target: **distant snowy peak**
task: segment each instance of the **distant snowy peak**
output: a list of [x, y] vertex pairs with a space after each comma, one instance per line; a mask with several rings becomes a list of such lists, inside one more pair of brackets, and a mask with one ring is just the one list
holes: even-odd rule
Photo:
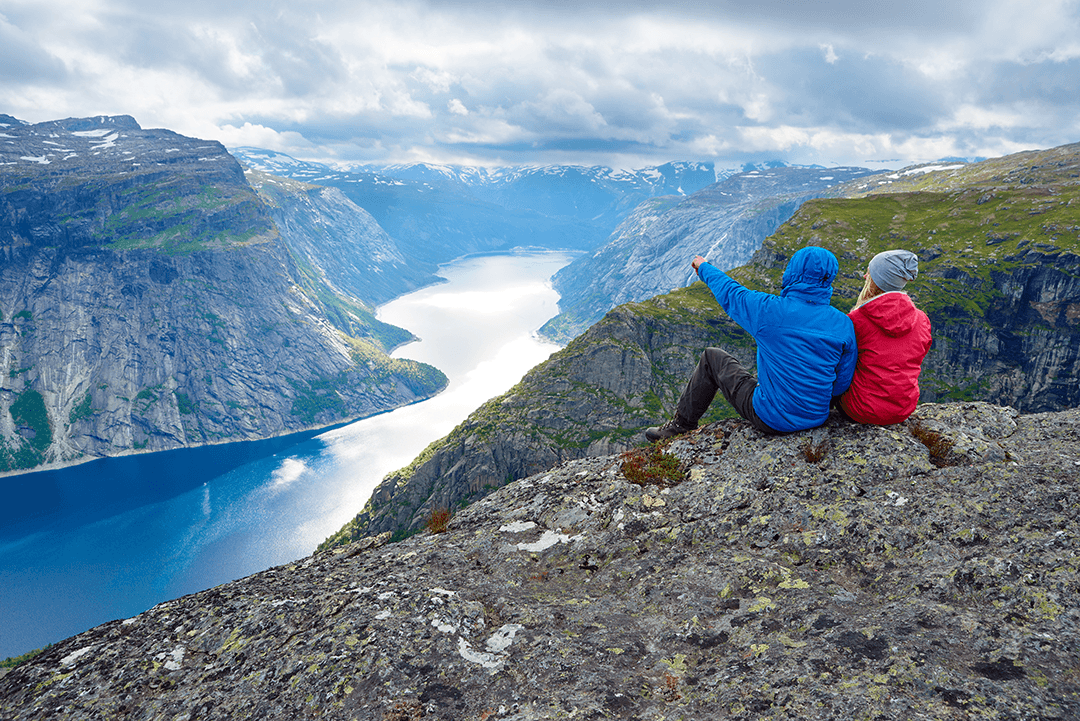
[[525, 180], [539, 178], [565, 179], [574, 177], [585, 180], [609, 183], [652, 181], [688, 174], [712, 174], [712, 183], [721, 178], [717, 176], [712, 163], [704, 162], [671, 162], [664, 165], [631, 170], [611, 168], [604, 166], [558, 165], [529, 165], [498, 167], [438, 165], [425, 163], [355, 166], [354, 169], [412, 180], [435, 181], [452, 181], [471, 188], [511, 184]]
[[957, 170], [966, 167], [967, 163], [963, 162], [956, 162], [946, 164], [938, 163], [909, 167], [888, 175], [887, 177], [896, 179], [907, 176], [923, 174], [933, 172], [951, 170]]
[[98, 116], [83, 118], [71, 118], [47, 122], [38, 124], [34, 127], [44, 129], [53, 129], [71, 132], [86, 132], [98, 130], [111, 131], [132, 131], [143, 130], [138, 122], [132, 117], [128, 115], [121, 115], [117, 116]]
[[339, 180], [344, 176], [355, 176], [354, 182], [404, 182], [430, 189], [447, 189], [473, 194], [489, 200], [505, 200], [504, 193], [529, 188], [531, 193], [546, 186], [635, 190], [648, 196], [665, 195], [689, 195], [715, 183], [721, 183], [733, 177], [769, 177], [773, 173], [787, 169], [821, 171], [824, 180], [830, 173], [838, 177], [853, 169], [791, 164], [777, 160], [746, 164], [741, 167], [718, 168], [712, 162], [678, 161], [636, 169], [617, 169], [604, 166], [558, 165], [529, 165], [496, 167], [451, 165], [423, 163], [331, 165], [319, 162], [298, 160], [286, 154], [261, 148], [241, 147], [230, 151], [249, 168], [317, 183], [332, 177]]
[[219, 142], [186, 138], [166, 130], [143, 130], [132, 117], [124, 115], [65, 119], [29, 125], [18, 121], [0, 128], [0, 166], [39, 165], [43, 166], [54, 165], [68, 169], [92, 163], [112, 163], [134, 168], [150, 164], [161, 164], [175, 161], [174, 153], [197, 156], [200, 161], [216, 161], [228, 158]]
[[30, 124], [28, 122], [21, 120], [9, 115], [0, 113], [0, 129], [20, 127]]
[[271, 150], [245, 146], [229, 149], [230, 153], [250, 169], [273, 174], [290, 174], [296, 171], [308, 169], [314, 172], [322, 173], [331, 172], [331, 167], [325, 164], [299, 160], [286, 154]]
[[[560, 182], [591, 182], [603, 185], [635, 185], [644, 188], [662, 188], [672, 194], [688, 194], [740, 171], [736, 169], [718, 169], [710, 162], [679, 161], [638, 169], [615, 169], [604, 166], [556, 165], [531, 165], [496, 167], [474, 166], [459, 166], [429, 163], [332, 165], [319, 162], [298, 160], [281, 152], [253, 147], [230, 148], [230, 152], [251, 169], [311, 180], [329, 174], [353, 174], [371, 177], [395, 178], [405, 181], [421, 183], [430, 187], [456, 187], [463, 190], [484, 192], [521, 183], [539, 182], [544, 179]], [[681, 191], [683, 178], [693, 177]]]

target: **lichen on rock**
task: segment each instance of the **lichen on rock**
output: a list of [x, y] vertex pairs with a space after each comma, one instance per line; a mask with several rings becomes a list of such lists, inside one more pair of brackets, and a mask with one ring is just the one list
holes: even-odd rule
[[[923, 718], [1068, 719], [1080, 717], [1080, 494], [1080, 409], [1031, 415], [981, 403], [921, 405], [911, 421], [888, 427], [861, 426], [834, 417], [820, 430], [766, 438], [740, 419], [714, 422], [666, 446], [686, 467], [686, 479], [673, 487], [640, 486], [623, 477], [618, 455], [575, 460], [505, 486], [455, 514], [446, 532], [387, 543], [389, 533], [331, 550], [154, 608], [66, 640], [0, 678], [0, 716], [6, 718], [207, 718], [452, 719], [649, 718], [822, 719]], [[957, 451], [940, 465], [912, 427], [932, 425]], [[814, 461], [806, 456], [808, 442], [825, 450]]]

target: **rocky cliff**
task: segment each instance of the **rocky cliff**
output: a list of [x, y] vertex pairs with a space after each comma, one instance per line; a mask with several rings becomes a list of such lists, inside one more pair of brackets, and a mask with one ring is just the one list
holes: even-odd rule
[[[448, 530], [385, 545], [385, 536], [334, 549], [91, 629], [0, 675], [0, 717], [7, 719], [175, 718], [204, 719], [601, 719], [977, 719], [1063, 721], [1080, 717], [1080, 410], [1030, 415], [980, 403], [924, 404], [906, 424], [881, 429], [834, 420], [815, 431], [767, 439], [739, 420], [719, 421], [672, 443], [656, 458], [607, 456], [575, 461], [510, 484], [452, 517]], [[674, 468], [667, 481], [650, 482], [654, 470]]]
[[359, 300], [339, 295], [292, 253], [235, 160], [217, 143], [188, 138], [163, 130], [143, 130], [129, 117], [105, 117], [8, 127], [0, 135], [0, 471], [23, 469], [120, 453], [272, 436], [378, 412], [428, 396], [445, 385], [443, 374], [425, 365], [389, 359], [383, 351], [411, 337], [406, 331], [379, 323]]
[[716, 266], [725, 270], [745, 264], [760, 246], [806, 199], [836, 193], [845, 183], [872, 172], [862, 168], [812, 168], [776, 167], [737, 173], [686, 197], [670, 196], [643, 201], [615, 230], [604, 246], [564, 268], [554, 277], [554, 286], [560, 293], [560, 314], [545, 325], [541, 333], [565, 342], [582, 332], [612, 308], [623, 303], [641, 301], [690, 283], [694, 275], [687, 264], [696, 254], [707, 255]]
[[[921, 378], [922, 400], [985, 400], [1032, 412], [1080, 406], [1080, 187], [1080, 147], [1069, 147], [942, 171], [855, 182], [843, 192], [866, 197], [808, 200], [733, 276], [752, 288], [778, 293], [783, 268], [794, 251], [808, 244], [828, 246], [841, 260], [833, 305], [847, 312], [862, 286], [866, 264], [878, 251], [905, 246], [921, 255], [920, 276], [906, 289], [931, 318], [935, 340]], [[750, 369], [754, 367], [754, 342], [725, 316], [701, 283], [666, 295], [618, 307], [502, 397], [488, 402], [445, 438], [433, 444], [408, 467], [389, 475], [376, 489], [366, 507], [327, 544], [390, 530], [400, 535], [420, 529], [433, 508], [465, 505], [504, 483], [566, 460], [621, 450], [641, 442], [640, 430], [668, 418], [702, 348], [713, 344], [734, 351]], [[713, 414], [732, 413], [721, 397], [714, 404]]]
[[438, 280], [434, 274], [438, 266], [427, 258], [405, 257], [395, 242], [368, 212], [356, 205], [338, 189], [310, 184], [249, 169], [245, 176], [259, 195], [294, 256], [302, 258], [311, 277], [323, 281], [334, 290], [375, 306]]

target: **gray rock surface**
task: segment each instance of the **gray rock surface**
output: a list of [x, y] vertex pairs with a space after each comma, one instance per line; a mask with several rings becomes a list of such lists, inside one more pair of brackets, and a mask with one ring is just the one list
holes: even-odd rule
[[0, 677], [0, 718], [239, 719], [709, 719], [1074, 719], [1080, 716], [1080, 494], [1080, 409], [1032, 415], [980, 403], [925, 405], [904, 425], [871, 428], [834, 419], [815, 431], [767, 439], [740, 420], [719, 421], [671, 443], [667, 450], [682, 462], [685, 481], [666, 487], [630, 483], [619, 455], [577, 460], [508, 485], [452, 517], [448, 531], [386, 545], [385, 534], [158, 606], [66, 640]]

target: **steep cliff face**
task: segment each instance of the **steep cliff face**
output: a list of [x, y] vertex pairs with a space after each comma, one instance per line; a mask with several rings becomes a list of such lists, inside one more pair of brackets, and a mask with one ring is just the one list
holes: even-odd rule
[[1080, 410], [1026, 416], [985, 404], [924, 404], [907, 424], [883, 428], [833, 421], [815, 431], [767, 439], [740, 420], [720, 421], [667, 445], [664, 461], [679, 470], [667, 484], [644, 481], [634, 460], [610, 456], [575, 461], [511, 484], [454, 516], [444, 533], [425, 533], [395, 544], [375, 537], [154, 607], [63, 641], [16, 669], [0, 669], [0, 716], [6, 719], [334, 719], [535, 721], [560, 718], [671, 719], [976, 719], [1064, 721], [1080, 717], [1080, 464]]
[[623, 303], [640, 301], [685, 285], [694, 279], [688, 263], [696, 254], [706, 255], [714, 264], [724, 270], [744, 264], [768, 237], [807, 199], [832, 192], [847, 181], [870, 174], [868, 170], [856, 168], [813, 169], [782, 167], [738, 173], [684, 198], [676, 196], [651, 199], [642, 203], [620, 225], [602, 248], [562, 269], [554, 278], [554, 286], [560, 293], [560, 315], [544, 326], [541, 333], [565, 341], [579, 334], [612, 308]]
[[237, 163], [219, 145], [160, 130], [142, 130], [131, 118], [72, 120], [6, 129], [0, 140], [0, 470], [22, 469], [138, 450], [156, 450], [203, 443], [267, 437], [385, 410], [433, 393], [446, 382], [439, 372], [427, 366], [389, 359], [382, 350], [409, 338], [408, 332], [376, 322], [360, 303], [337, 295], [309, 273], [302, 272]]
[[351, 201], [338, 189], [309, 184], [257, 171], [248, 171], [247, 178], [266, 205], [272, 218], [293, 255], [304, 260], [315, 278], [322, 278], [332, 289], [359, 299], [367, 304], [378, 305], [424, 285], [436, 282], [436, 264], [425, 258], [411, 257], [406, 259], [393, 240], [371, 215]]

